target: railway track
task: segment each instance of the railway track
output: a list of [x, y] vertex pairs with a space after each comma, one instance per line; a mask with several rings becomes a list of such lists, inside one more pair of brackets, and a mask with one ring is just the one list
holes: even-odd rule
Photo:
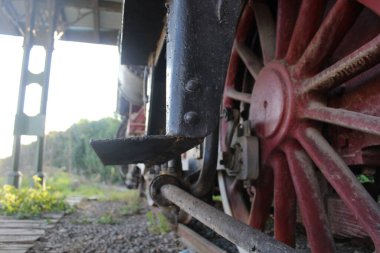
[[[160, 176], [153, 181], [151, 185], [151, 193], [156, 202], [169, 206], [175, 205], [193, 217], [186, 225], [182, 224], [178, 224], [176, 231], [185, 245], [200, 253], [213, 252], [217, 253], [228, 252], [232, 253], [237, 252], [243, 253], [250, 252], [309, 252], [310, 250], [305, 233], [305, 230], [300, 223], [298, 227], [296, 248], [292, 248], [273, 239], [273, 222], [262, 232], [254, 229], [242, 223], [235, 220], [230, 216], [225, 214], [217, 208], [206, 203], [196, 198], [173, 184], [161, 184], [165, 181], [174, 183], [171, 179], [162, 177], [171, 177], [170, 176]], [[335, 239], [336, 248], [336, 252], [341, 253], [353, 252], [368, 253], [373, 252], [373, 245], [369, 239], [358, 238], [351, 240], [339, 240]], [[160, 211], [156, 207], [155, 211]], [[158, 186], [160, 189], [154, 189]]]
[[[188, 224], [177, 224], [176, 232], [183, 244], [188, 248], [198, 253], [247, 253], [243, 249], [239, 249], [233, 244], [210, 229], [198, 221], [194, 219]], [[358, 238], [350, 238], [350, 239], [339, 237], [335, 239], [337, 253], [374, 253], [372, 242], [368, 239]], [[296, 249], [300, 252], [310, 252], [310, 248], [307, 244], [307, 239], [305, 230], [301, 224], [297, 228], [297, 236]], [[269, 235], [273, 235], [273, 222], [265, 229], [265, 233]]]
[[[49, 223], [40, 224], [37, 220], [32, 221], [12, 220], [7, 219], [2, 221], [3, 238], [0, 244], [0, 252], [26, 251], [29, 247], [33, 247], [29, 252], [61, 252], [74, 250], [75, 246], [81, 252], [87, 248], [92, 249], [116, 249], [120, 252], [168, 252], [177, 253], [183, 249], [183, 245], [199, 253], [238, 253], [236, 246], [210, 229], [194, 218], [190, 219], [184, 224], [177, 224], [175, 231], [180, 238], [182, 245], [173, 233], [158, 236], [145, 233], [146, 229], [143, 225], [145, 217], [146, 208], [139, 214], [127, 217], [123, 216], [118, 217], [120, 224], [110, 225], [99, 225], [96, 221], [98, 216], [117, 212], [123, 204], [105, 203], [95, 201], [85, 201], [79, 209], [73, 213], [65, 216], [62, 220], [55, 225], [50, 223], [56, 220], [49, 219]], [[337, 241], [337, 253], [372, 253], [371, 245], [363, 241], [354, 243], [350, 241], [341, 239]], [[307, 239], [301, 224], [297, 232], [297, 249], [308, 252]], [[273, 219], [264, 231], [268, 235], [273, 236]], [[39, 237], [40, 230], [47, 230], [41, 240], [33, 241]], [[151, 207], [152, 212], [160, 212], [159, 208]], [[159, 244], [160, 251], [154, 251]], [[76, 203], [79, 199], [72, 199]], [[29, 235], [33, 235], [32, 242]], [[174, 248], [177, 241], [178, 248]], [[220, 209], [220, 206], [211, 208]], [[143, 242], [147, 245], [142, 246]], [[16, 234], [20, 232], [24, 234]]]
[[186, 226], [182, 224], [178, 224], [177, 229], [177, 233], [180, 237], [182, 242], [188, 247], [194, 250], [199, 253], [227, 253], [229, 252], [225, 250], [216, 245], [198, 233], [187, 226]]

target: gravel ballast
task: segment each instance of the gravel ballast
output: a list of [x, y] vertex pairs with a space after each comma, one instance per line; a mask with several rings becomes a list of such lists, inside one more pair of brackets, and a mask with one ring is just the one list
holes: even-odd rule
[[[47, 230], [44, 236], [37, 240], [32, 248], [28, 250], [29, 253], [46, 252], [68, 252], [72, 253], [93, 252], [107, 253], [116, 252], [141, 253], [178, 253], [186, 248], [174, 232], [170, 232], [163, 234], [159, 234], [149, 231], [146, 215], [148, 208], [143, 208], [137, 213], [124, 216], [122, 211], [125, 206], [123, 202], [82, 201], [77, 207], [74, 212], [65, 216], [52, 228]], [[203, 236], [228, 252], [237, 252], [236, 247], [198, 222], [193, 221], [189, 226]], [[374, 249], [361, 241], [346, 239], [336, 240], [335, 244], [337, 253], [372, 253]], [[305, 233], [299, 224], [297, 231], [297, 248], [305, 252], [310, 252], [307, 246], [307, 241]], [[269, 223], [265, 232], [269, 235], [273, 237], [273, 224]]]
[[103, 252], [107, 253], [112, 252], [122, 252], [135, 253], [139, 252], [156, 253], [164, 252], [167, 253], [177, 253], [185, 248], [173, 231], [165, 234], [157, 234], [149, 231], [146, 219], [146, 209], [140, 211], [140, 213], [131, 215], [122, 215], [121, 211], [125, 203], [118, 202], [82, 201], [74, 212], [65, 216], [57, 223], [55, 227], [46, 231], [45, 236], [41, 237], [28, 252], [30, 253], [39, 252]]

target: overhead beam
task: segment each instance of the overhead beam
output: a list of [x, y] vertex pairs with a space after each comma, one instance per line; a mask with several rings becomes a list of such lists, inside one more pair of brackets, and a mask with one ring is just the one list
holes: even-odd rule
[[81, 30], [75, 30], [69, 29], [67, 30], [66, 30], [62, 38], [62, 40], [71, 41], [83, 42], [88, 43], [96, 43], [112, 45], [117, 45], [118, 31], [119, 30], [109, 31], [100, 31], [99, 34], [99, 41], [95, 41], [94, 36], [94, 32], [90, 30], [86, 31], [85, 30], [79, 31]]
[[[92, 0], [60, 0], [61, 4], [65, 7], [73, 7], [82, 8], [93, 9], [94, 5]], [[122, 7], [122, 3], [118, 2], [112, 1], [99, 0], [98, 2], [99, 10], [113, 12], [117, 12], [121, 13]]]
[[19, 33], [18, 35], [24, 36], [24, 30], [20, 24], [18, 19], [18, 15], [16, 10], [15, 10], [13, 5], [12, 2], [5, 1], [1, 1], [0, 4], [1, 10], [2, 10], [4, 14], [8, 19], [15, 29], [15, 31]]

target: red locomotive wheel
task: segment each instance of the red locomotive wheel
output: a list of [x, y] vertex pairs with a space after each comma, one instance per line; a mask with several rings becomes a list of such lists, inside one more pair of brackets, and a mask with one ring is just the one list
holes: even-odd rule
[[[329, 198], [334, 197], [341, 202], [365, 234], [371, 238], [377, 251], [380, 251], [380, 210], [378, 205], [356, 177], [364, 167], [376, 168], [380, 165], [380, 2], [368, 0], [355, 1], [347, 0], [328, 1], [320, 0], [293, 0], [261, 1], [248, 1], [243, 11], [239, 22], [229, 65], [224, 94], [223, 107], [230, 111], [238, 112], [237, 121], [250, 123], [252, 135], [259, 138], [259, 176], [255, 179], [243, 180], [227, 172], [220, 185], [226, 193], [225, 206], [230, 207], [232, 216], [262, 230], [273, 209], [275, 238], [291, 246], [295, 246], [295, 227], [298, 207], [312, 252], [335, 252]], [[236, 157], [236, 151], [233, 147], [232, 135], [238, 135], [238, 127], [234, 127], [230, 117], [221, 121], [221, 140], [224, 157]]]

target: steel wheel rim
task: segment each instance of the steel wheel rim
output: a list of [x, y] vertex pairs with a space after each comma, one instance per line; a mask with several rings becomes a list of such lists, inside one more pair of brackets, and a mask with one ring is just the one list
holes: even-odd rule
[[[250, 208], [249, 213], [243, 210], [242, 190], [236, 181], [226, 178], [226, 185], [232, 213], [236, 218], [248, 223], [255, 228], [263, 229], [274, 197], [275, 238], [294, 247], [295, 239], [296, 201], [298, 201], [305, 226], [310, 246], [313, 252], [334, 252], [334, 245], [317, 180], [314, 164], [354, 214], [360, 214], [359, 221], [374, 242], [376, 249], [380, 249], [380, 231], [373, 221], [380, 222], [380, 212], [378, 207], [359, 183], [343, 161], [321, 132], [324, 124], [354, 129], [359, 132], [380, 136], [380, 118], [374, 115], [342, 109], [333, 103], [327, 103], [326, 98], [330, 91], [371, 71], [378, 77], [380, 57], [380, 32], [376, 33], [353, 51], [329, 65], [325, 63], [344, 39], [342, 35], [337, 35], [337, 30], [345, 36], [355, 24], [363, 6], [355, 2], [343, 1], [336, 1], [325, 15], [325, 5], [323, 1], [279, 1], [277, 8], [277, 26], [273, 20], [269, 6], [258, 1], [249, 1], [243, 11], [237, 32], [226, 81], [223, 106], [232, 109], [237, 100], [251, 104], [249, 119], [261, 142], [261, 161], [260, 178], [263, 182], [255, 182], [255, 204]], [[239, 64], [244, 66], [256, 82], [249, 102], [244, 91], [235, 83]], [[256, 24], [261, 47], [261, 57], [247, 46], [247, 38], [252, 32], [252, 24]], [[223, 141], [226, 130], [226, 122], [222, 120], [222, 150], [226, 150]], [[379, 13], [379, 7], [370, 5], [365, 1], [360, 1], [365, 7], [372, 8], [371, 11]], [[347, 17], [337, 23], [336, 13], [345, 13]], [[353, 192], [359, 195], [355, 200], [350, 197]], [[326, 42], [326, 36], [333, 34], [331, 41]], [[275, 92], [268, 92], [268, 82]], [[307, 13], [313, 10], [310, 15], [297, 15], [297, 13]], [[357, 123], [349, 125], [354, 119], [361, 119]], [[311, 192], [315, 193], [311, 200], [307, 200]], [[261, 107], [261, 111], [253, 110], [253, 104], [256, 108]], [[368, 210], [364, 213], [360, 211], [364, 206]], [[277, 38], [273, 40], [274, 33]], [[335, 178], [340, 177], [341, 181]]]

